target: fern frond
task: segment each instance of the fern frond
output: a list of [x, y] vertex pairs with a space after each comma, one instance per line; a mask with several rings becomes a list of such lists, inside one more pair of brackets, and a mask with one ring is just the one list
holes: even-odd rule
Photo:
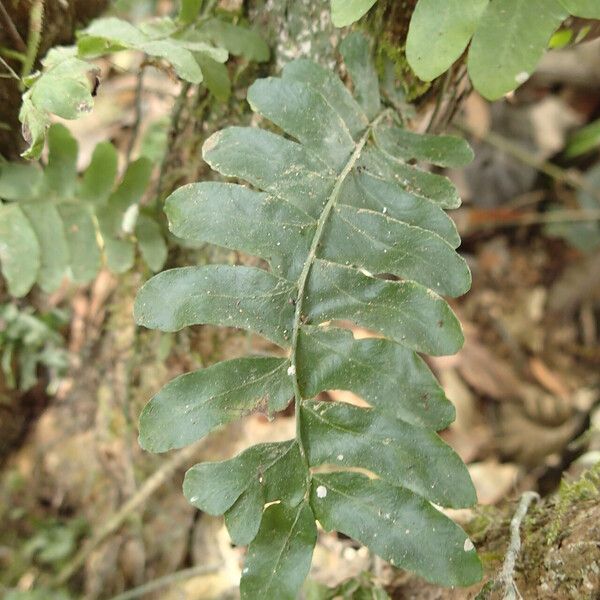
[[[87, 283], [95, 277], [104, 262], [112, 272], [121, 273], [131, 268], [134, 261], [136, 241], [144, 260], [153, 271], [160, 271], [166, 258], [166, 245], [159, 225], [150, 214], [138, 213], [140, 201], [147, 187], [151, 173], [151, 164], [145, 157], [132, 162], [124, 174], [122, 181], [115, 187], [117, 172], [117, 152], [110, 143], [101, 143], [96, 147], [90, 164], [81, 180], [77, 176], [78, 145], [65, 127], [55, 124], [50, 128], [48, 164], [43, 170], [36, 165], [10, 163], [0, 164], [0, 265], [12, 296], [24, 296], [36, 282], [46, 292], [55, 291], [66, 276], [78, 283]], [[134, 231], [128, 231], [126, 225], [128, 211], [135, 211]]]
[[[365, 37], [353, 33], [341, 47], [355, 92], [354, 98], [336, 75], [308, 60], [297, 60], [284, 68], [282, 77], [256, 81], [247, 96], [253, 110], [283, 131], [288, 137], [260, 129], [232, 127], [212, 135], [203, 146], [204, 159], [223, 175], [248, 181], [254, 189], [231, 183], [202, 182], [181, 187], [166, 201], [170, 227], [177, 236], [238, 249], [266, 260], [271, 269], [218, 265], [174, 269], [155, 276], [139, 292], [135, 307], [138, 324], [168, 331], [200, 323], [243, 328], [260, 334], [287, 351], [287, 358], [252, 357], [224, 362], [198, 372], [185, 374], [163, 388], [145, 407], [140, 420], [140, 444], [150, 451], [163, 451], [188, 444], [267, 401], [270, 413], [283, 409], [294, 397], [297, 435], [286, 443], [258, 445], [225, 462], [198, 464], [187, 473], [183, 492], [194, 506], [211, 514], [223, 514], [234, 543], [250, 544], [241, 584], [242, 598], [295, 598], [308, 569], [316, 537], [315, 521], [352, 536], [398, 566], [413, 570], [432, 581], [448, 585], [468, 585], [480, 579], [482, 569], [472, 545], [462, 530], [430, 504], [461, 508], [475, 503], [475, 492], [461, 459], [434, 433], [452, 422], [454, 410], [418, 353], [454, 354], [464, 342], [460, 324], [441, 294], [457, 296], [467, 291], [471, 280], [465, 261], [455, 252], [460, 238], [444, 210], [461, 202], [449, 179], [414, 166], [413, 159], [458, 167], [473, 157], [465, 141], [450, 137], [419, 136], [404, 129], [393, 111], [381, 106], [377, 79]], [[346, 389], [361, 395], [370, 407], [312, 400], [317, 394], [330, 389]], [[384, 338], [357, 339], [332, 321], [350, 321], [380, 333]]]

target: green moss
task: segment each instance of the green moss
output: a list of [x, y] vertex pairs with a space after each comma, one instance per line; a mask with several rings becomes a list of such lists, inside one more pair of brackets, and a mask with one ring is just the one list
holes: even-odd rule
[[600, 461], [596, 465], [587, 471], [576, 481], [572, 482], [562, 481], [559, 490], [553, 517], [547, 528], [546, 541], [546, 545], [553, 545], [564, 530], [563, 523], [566, 515], [569, 509], [575, 502], [583, 500], [590, 500], [600, 495]]
[[481, 561], [485, 568], [490, 567], [497, 564], [497, 563], [501, 563], [504, 559], [504, 554], [499, 551], [493, 551], [487, 552], [478, 552], [478, 555]]
[[390, 64], [392, 65], [394, 77], [406, 101], [410, 102], [418, 98], [430, 89], [431, 83], [421, 81], [414, 73], [408, 63], [405, 50], [407, 33], [411, 15], [414, 9], [415, 0], [404, 0], [398, 1], [380, 0], [374, 10], [370, 11], [367, 18], [361, 21], [363, 28], [369, 37], [375, 40], [375, 63], [381, 78], [384, 79]]
[[478, 506], [474, 517], [464, 527], [466, 532], [476, 545], [487, 537], [490, 528], [498, 524], [502, 519], [498, 509], [492, 506]]

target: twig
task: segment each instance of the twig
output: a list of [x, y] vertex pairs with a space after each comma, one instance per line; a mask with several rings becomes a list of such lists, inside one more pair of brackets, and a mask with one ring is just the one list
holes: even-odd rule
[[7, 70], [9, 74], [9, 76], [17, 80], [17, 81], [21, 81], [21, 79], [18, 75], [6, 61], [1, 57], [0, 58], [0, 62]]
[[433, 132], [435, 125], [447, 92], [451, 76], [452, 68], [446, 72], [443, 80], [441, 88], [437, 95], [435, 107], [429, 122], [426, 129], [427, 133]]
[[[566, 170], [548, 161], [539, 158], [522, 146], [512, 141], [493, 131], [489, 131], [481, 137], [481, 140], [510, 155], [525, 164], [528, 165], [558, 182], [564, 183], [575, 189], [582, 189], [600, 201], [600, 193], [597, 188], [585, 180], [580, 172], [572, 170]], [[463, 122], [457, 122], [453, 125], [459, 130], [470, 135], [477, 137], [470, 127]]]
[[504, 593], [503, 600], [516, 600], [517, 595], [520, 597], [513, 578], [516, 562], [521, 546], [520, 527], [530, 504], [534, 500], [539, 500], [540, 496], [536, 492], [530, 491], [523, 494], [516, 511], [510, 523], [510, 530], [511, 536], [509, 546], [505, 558], [500, 576], [500, 582], [504, 588]]
[[194, 457], [202, 444], [202, 440], [182, 450], [165, 463], [152, 475], [148, 478], [137, 492], [115, 513], [106, 521], [104, 525], [93, 534], [76, 555], [58, 574], [53, 583], [57, 587], [65, 584], [84, 564], [95, 548], [126, 521], [130, 514], [143, 505], [148, 499], [153, 494], [179, 469], [190, 462]]
[[27, 47], [21, 36], [18, 31], [10, 15], [7, 11], [3, 4], [2, 0], [0, 0], [0, 17], [10, 37], [11, 37], [16, 48], [19, 52], [24, 53], [27, 51]]
[[216, 572], [221, 568], [221, 565], [200, 565], [169, 574], [113, 597], [111, 600], [130, 600], [144, 596], [146, 594], [175, 583], [187, 580], [193, 577], [204, 575]]
[[141, 64], [137, 77], [135, 92], [135, 100], [134, 104], [135, 112], [135, 117], [126, 153], [126, 162], [128, 166], [130, 164], [133, 151], [139, 133], [142, 117], [143, 82], [144, 74], [144, 65]]
[[188, 93], [191, 87], [191, 83], [184, 82], [172, 110], [168, 136], [168, 141], [166, 150], [162, 160], [156, 188], [156, 206], [159, 213], [162, 209], [161, 202], [161, 196], [163, 192], [164, 178], [166, 174], [178, 130], [178, 126]]

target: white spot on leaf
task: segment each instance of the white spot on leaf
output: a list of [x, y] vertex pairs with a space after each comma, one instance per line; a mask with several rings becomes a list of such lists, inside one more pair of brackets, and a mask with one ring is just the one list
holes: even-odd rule
[[524, 71], [519, 73], [515, 76], [515, 81], [520, 85], [526, 82], [530, 76], [531, 75], [527, 72]]
[[321, 485], [319, 485], [316, 490], [316, 494], [318, 498], [325, 498], [327, 494], [327, 489], [325, 486]]
[[474, 545], [472, 541], [468, 538], [466, 538], [463, 547], [465, 552], [468, 552], [474, 549]]
[[292, 376], [296, 374], [296, 369], [295, 365], [291, 365], [287, 370], [287, 374], [288, 376]]

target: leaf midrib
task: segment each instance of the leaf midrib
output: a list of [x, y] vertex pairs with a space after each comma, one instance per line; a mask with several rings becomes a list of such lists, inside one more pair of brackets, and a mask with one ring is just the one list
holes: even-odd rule
[[272, 571], [266, 586], [263, 588], [265, 591], [271, 588], [274, 578], [277, 572], [282, 559], [284, 553], [289, 546], [291, 541], [292, 535], [300, 517], [304, 503], [301, 503], [298, 507], [294, 520], [287, 535], [280, 551], [275, 562], [275, 565]]
[[299, 278], [292, 333], [292, 338], [290, 360], [292, 373], [295, 398], [296, 438], [300, 449], [300, 453], [307, 470], [307, 484], [306, 495], [310, 491], [310, 467], [301, 434], [301, 415], [300, 408], [303, 400], [300, 389], [298, 375], [296, 371], [297, 363], [297, 355], [299, 332], [302, 321], [302, 313], [309, 273], [316, 258], [317, 251], [325, 230], [325, 226], [330, 215], [337, 202], [343, 184], [360, 158], [364, 147], [376, 125], [390, 113], [390, 109], [385, 109], [369, 124], [343, 169], [336, 178], [334, 186], [329, 196], [326, 204], [318, 220], [317, 225], [306, 260]]

